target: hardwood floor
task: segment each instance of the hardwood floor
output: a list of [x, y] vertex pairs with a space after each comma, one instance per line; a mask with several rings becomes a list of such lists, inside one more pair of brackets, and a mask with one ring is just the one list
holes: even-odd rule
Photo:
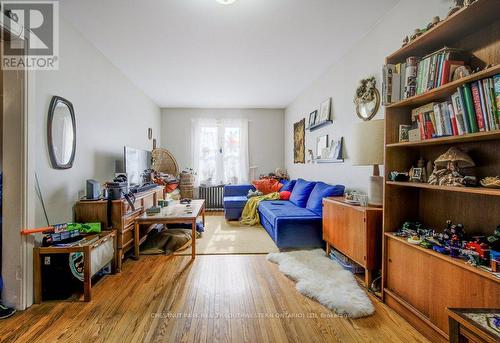
[[335, 317], [329, 310], [296, 292], [293, 282], [281, 274], [275, 265], [267, 261], [263, 255], [241, 256], [222, 255], [218, 256], [199, 256], [192, 264], [189, 257], [148, 256], [136, 261], [126, 260], [121, 274], [107, 276], [93, 288], [93, 301], [89, 303], [77, 302], [45, 302], [0, 322], [0, 342], [252, 342], [427, 342], [418, 332], [386, 306], [374, 300], [377, 312], [373, 316], [357, 320]]

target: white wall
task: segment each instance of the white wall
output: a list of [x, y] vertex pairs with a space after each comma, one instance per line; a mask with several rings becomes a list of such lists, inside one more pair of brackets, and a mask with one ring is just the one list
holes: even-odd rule
[[[152, 142], [147, 139], [147, 128], [153, 128], [154, 135], [159, 141], [161, 118], [161, 110], [91, 44], [65, 20], [61, 20], [60, 35], [60, 71], [38, 72], [36, 76], [36, 110], [37, 152], [36, 169], [51, 224], [73, 220], [73, 205], [85, 188], [85, 180], [92, 178], [102, 182], [113, 179], [115, 170], [115, 160], [122, 158], [124, 145], [145, 149], [152, 149]], [[48, 106], [53, 95], [59, 95], [72, 102], [75, 110], [77, 133], [77, 146], [75, 162], [72, 168], [67, 170], [56, 170], [51, 168], [47, 145], [46, 131]], [[36, 208], [36, 225], [44, 225], [45, 221], [39, 201]]]
[[283, 132], [283, 127], [284, 111], [281, 109], [208, 109], [186, 108], [164, 108], [162, 111], [162, 146], [170, 151], [175, 157], [181, 169], [192, 166], [191, 155], [191, 118], [245, 118], [249, 120], [249, 166], [259, 166], [257, 174], [273, 172], [277, 167], [282, 168], [284, 155], [283, 144], [284, 137]]
[[[424, 27], [437, 15], [445, 19], [450, 1], [438, 0], [402, 0], [377, 23], [368, 34], [308, 88], [301, 93], [285, 110], [285, 165], [293, 179], [299, 177], [314, 180], [320, 180], [331, 183], [344, 184], [349, 189], [354, 189], [366, 192], [368, 188], [368, 177], [372, 171], [371, 167], [352, 166], [349, 158], [353, 125], [360, 121], [356, 115], [353, 97], [359, 81], [364, 78], [375, 76], [377, 81], [377, 87], [381, 90], [381, 72], [386, 56], [399, 48], [404, 36], [411, 33], [418, 27]], [[315, 152], [316, 137], [327, 134], [331, 137], [338, 138], [343, 136], [346, 156], [346, 162], [342, 164], [293, 164], [293, 123], [305, 117], [307, 122], [309, 113], [318, 108], [321, 102], [332, 96], [332, 112], [334, 120], [334, 124], [311, 133], [306, 132], [306, 151], [311, 148]], [[383, 118], [384, 112], [382, 107], [374, 119]]]

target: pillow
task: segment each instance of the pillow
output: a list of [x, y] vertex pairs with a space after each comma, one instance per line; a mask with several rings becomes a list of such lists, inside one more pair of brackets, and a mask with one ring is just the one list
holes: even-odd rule
[[293, 189], [296, 182], [295, 180], [281, 180], [281, 182], [283, 185], [283, 187], [279, 190], [282, 191], [287, 191], [291, 192]]
[[344, 192], [345, 187], [341, 185], [332, 186], [322, 182], [318, 182], [315, 186], [311, 193], [307, 202], [306, 208], [322, 216], [322, 199], [326, 197], [338, 196], [342, 196]]
[[272, 179], [264, 179], [260, 180], [254, 180], [252, 183], [255, 188], [259, 191], [260, 191], [265, 195], [271, 193], [280, 191], [282, 187], [278, 180]]
[[280, 200], [289, 200], [291, 195], [291, 192], [289, 191], [283, 191], [279, 192], [280, 196]]
[[306, 206], [309, 196], [315, 185], [315, 182], [312, 182], [301, 179], [298, 179], [296, 182], [294, 187], [291, 193], [290, 201], [297, 206], [304, 208]]

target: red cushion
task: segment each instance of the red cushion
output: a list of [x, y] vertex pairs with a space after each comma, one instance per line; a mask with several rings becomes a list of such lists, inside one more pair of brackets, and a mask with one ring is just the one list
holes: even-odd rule
[[280, 184], [278, 180], [270, 179], [264, 179], [260, 180], [254, 180], [252, 183], [255, 188], [260, 191], [265, 195], [270, 193], [277, 192], [281, 189], [282, 185], [283, 184]]
[[280, 200], [289, 200], [290, 196], [291, 196], [291, 192], [289, 191], [283, 191], [279, 193], [280, 195]]

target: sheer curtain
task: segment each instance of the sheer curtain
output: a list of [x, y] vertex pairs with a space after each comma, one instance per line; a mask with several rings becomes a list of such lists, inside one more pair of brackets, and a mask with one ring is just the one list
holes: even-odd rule
[[221, 119], [200, 118], [192, 120], [191, 140], [192, 144], [192, 155], [193, 167], [198, 175], [196, 182], [197, 186], [202, 185], [239, 184], [248, 182], [249, 173], [248, 144], [248, 120], [244, 119]]

